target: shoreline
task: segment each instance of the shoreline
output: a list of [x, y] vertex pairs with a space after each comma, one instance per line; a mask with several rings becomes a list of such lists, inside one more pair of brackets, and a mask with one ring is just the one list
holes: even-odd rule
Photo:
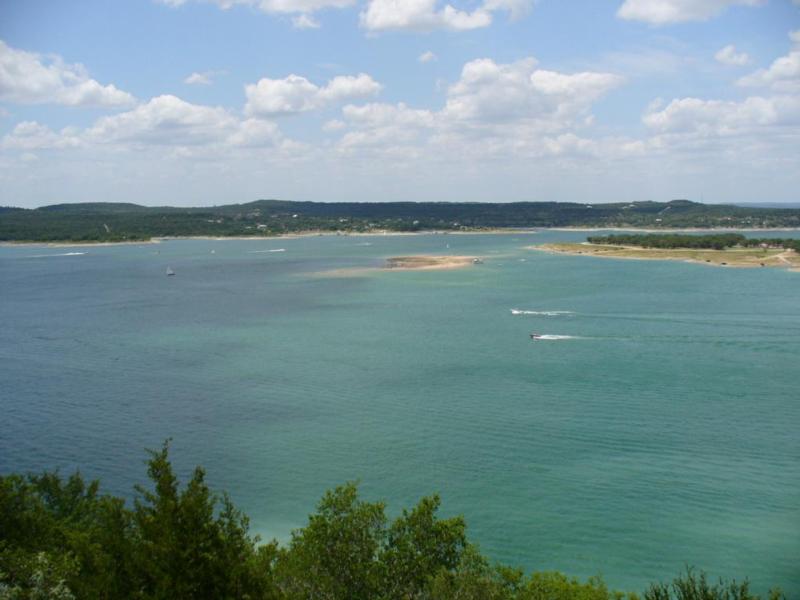
[[481, 260], [473, 256], [448, 256], [426, 255], [414, 255], [410, 256], [393, 257], [386, 259], [386, 264], [382, 270], [393, 271], [446, 270], [463, 268], [474, 265], [476, 260]]
[[518, 235], [539, 233], [542, 228], [532, 229], [509, 228], [505, 229], [495, 229], [459, 230], [458, 231], [444, 230], [404, 231], [377, 230], [366, 232], [336, 232], [315, 230], [292, 233], [287, 233], [271, 236], [258, 236], [252, 235], [244, 236], [163, 236], [153, 237], [148, 240], [134, 241], [104, 242], [70, 241], [0, 241], [0, 247], [31, 246], [54, 247], [94, 247], [124, 245], [133, 245], [154, 244], [172, 241], [199, 240], [212, 241], [262, 241], [286, 239], [297, 239], [311, 237], [379, 237], [433, 235]]
[[344, 231], [325, 231], [313, 230], [267, 236], [246, 235], [238, 236], [213, 236], [209, 235], [187, 236], [154, 236], [148, 240], [130, 241], [100, 241], [96, 242], [63, 240], [59, 241], [0, 241], [0, 247], [37, 246], [57, 248], [62, 247], [100, 247], [107, 246], [156, 244], [164, 242], [190, 240], [221, 241], [261, 241], [285, 239], [297, 239], [309, 237], [361, 237], [439, 235], [534, 235], [544, 232], [572, 232], [576, 233], [610, 231], [652, 233], [674, 233], [729, 232], [800, 232], [800, 228], [783, 227], [773, 228], [669, 228], [603, 227], [576, 227], [491, 228], [468, 230], [441, 230], [399, 231], [381, 230], [352, 232]]
[[584, 243], [557, 243], [534, 246], [526, 246], [525, 249], [555, 254], [624, 260], [653, 260], [676, 261], [707, 266], [741, 268], [781, 268], [794, 272], [800, 272], [800, 255], [791, 250], [776, 250], [765, 252], [755, 249], [728, 249], [724, 250], [702, 249], [660, 249]]
[[[383, 266], [357, 267], [341, 268], [318, 272], [313, 275], [320, 277], [357, 277], [386, 272], [437, 271], [460, 269], [483, 263], [482, 259], [474, 256], [432, 255], [410, 255], [385, 258]], [[478, 259], [481, 263], [475, 263]]]

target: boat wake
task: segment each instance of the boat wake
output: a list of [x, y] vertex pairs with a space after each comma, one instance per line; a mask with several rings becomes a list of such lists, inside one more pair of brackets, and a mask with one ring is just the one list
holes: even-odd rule
[[544, 334], [536, 337], [535, 339], [538, 340], [553, 341], [562, 340], [583, 339], [578, 336], [562, 335], [548, 334]]
[[284, 248], [280, 248], [278, 249], [261, 250], [249, 251], [249, 253], [269, 253], [284, 252], [287, 250]]
[[88, 254], [85, 252], [66, 252], [68, 253], [49, 254], [31, 255], [26, 258], [42, 258], [51, 257], [72, 256], [76, 256]]
[[511, 315], [523, 315], [546, 316], [566, 316], [576, 314], [571, 311], [534, 311], [530, 310], [510, 309]]

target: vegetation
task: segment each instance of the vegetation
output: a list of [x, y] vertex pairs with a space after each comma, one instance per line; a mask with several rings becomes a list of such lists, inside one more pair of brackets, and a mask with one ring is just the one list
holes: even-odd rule
[[221, 236], [274, 235], [304, 231], [351, 232], [376, 231], [464, 230], [509, 227], [556, 227], [575, 226], [598, 227], [703, 228], [716, 227], [741, 228], [800, 227], [800, 209], [759, 208], [722, 205], [705, 205], [684, 200], [588, 205], [590, 204], [545, 202], [537, 203], [324, 203], [260, 200], [252, 203], [198, 208], [149, 207], [134, 204], [108, 203], [59, 204], [35, 209], [0, 207], [0, 241], [43, 241], [108, 242], [148, 240], [153, 237], [186, 236]]
[[[172, 468], [166, 443], [160, 451], [152, 452], [148, 463], [149, 487], [137, 487], [137, 498], [131, 508], [121, 498], [100, 494], [98, 482], [86, 483], [78, 473], [64, 480], [56, 472], [35, 476], [0, 476], [0, 600], [35, 599], [71, 600], [76, 598], [165, 600], [212, 599], [446, 600], [634, 600], [639, 596], [610, 590], [598, 577], [582, 582], [551, 571], [524, 575], [520, 570], [490, 564], [467, 539], [464, 519], [438, 517], [439, 497], [427, 497], [389, 523], [383, 503], [360, 500], [355, 484], [347, 484], [326, 493], [305, 527], [294, 532], [290, 542], [282, 548], [275, 542], [264, 544], [248, 533], [248, 520], [226, 497], [213, 494], [206, 484], [204, 471], [198, 467], [182, 490]], [[745, 582], [711, 584], [691, 570], [670, 584], [655, 584], [643, 592], [643, 600], [757, 600]], [[770, 594], [770, 600], [784, 598], [777, 590]]]
[[685, 248], [694, 249], [707, 249], [722, 250], [730, 248], [775, 248], [792, 249], [800, 252], [800, 239], [786, 238], [748, 238], [741, 234], [727, 233], [716, 233], [707, 235], [667, 234], [625, 234], [601, 236], [591, 236], [586, 239], [590, 244], [605, 245], [630, 246], [646, 248], [673, 249]]

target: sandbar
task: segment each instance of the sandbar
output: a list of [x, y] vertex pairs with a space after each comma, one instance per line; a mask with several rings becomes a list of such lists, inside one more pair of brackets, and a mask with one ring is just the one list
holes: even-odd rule
[[389, 257], [386, 262], [386, 269], [393, 270], [437, 270], [454, 269], [468, 267], [476, 263], [477, 258], [472, 256], [448, 256], [426, 255], [417, 255], [413, 256]]
[[723, 250], [701, 249], [666, 249], [582, 243], [557, 243], [525, 247], [526, 249], [556, 253], [607, 258], [645, 260], [673, 260], [714, 266], [751, 268], [768, 267], [788, 268], [793, 271], [800, 270], [800, 255], [792, 250], [752, 248], [732, 248]]

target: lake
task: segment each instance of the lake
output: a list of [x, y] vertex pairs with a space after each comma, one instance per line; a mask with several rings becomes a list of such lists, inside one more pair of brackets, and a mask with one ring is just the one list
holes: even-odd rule
[[[672, 579], [689, 564], [726, 577], [750, 577], [756, 592], [778, 584], [792, 597], [800, 594], [800, 274], [776, 269], [730, 269], [663, 261], [629, 261], [553, 255], [526, 249], [530, 244], [584, 240], [586, 233], [552, 231], [498, 235], [331, 236], [254, 240], [180, 240], [154, 244], [84, 247], [0, 247], [0, 372], [3, 424], [0, 434], [0, 472], [76, 469], [101, 480], [105, 491], [132, 497], [134, 484], [144, 482], [146, 452], [171, 437], [173, 460], [182, 476], [201, 463], [213, 488], [226, 491], [251, 518], [253, 531], [283, 540], [305, 520], [326, 488], [357, 479], [366, 498], [387, 500], [391, 515], [433, 492], [441, 493], [444, 515], [464, 514], [471, 538], [493, 559], [530, 569], [556, 569], [581, 577], [600, 573], [614, 587], [640, 592], [649, 581]], [[386, 257], [426, 253], [481, 256], [483, 264], [447, 271], [384, 271]], [[532, 331], [551, 338], [532, 342]]]

